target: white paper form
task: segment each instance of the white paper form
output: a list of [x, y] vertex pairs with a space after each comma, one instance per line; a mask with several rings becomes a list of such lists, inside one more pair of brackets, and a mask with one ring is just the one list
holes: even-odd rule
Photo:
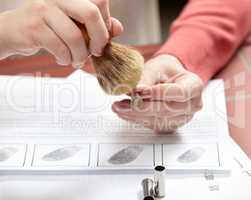
[[[0, 77], [0, 110], [1, 114], [0, 119], [1, 142], [8, 144], [17, 143], [28, 145], [27, 156], [24, 166], [24, 170], [40, 170], [61, 169], [78, 170], [131, 169], [152, 169], [154, 165], [164, 164], [174, 169], [202, 169], [213, 168], [222, 169], [226, 167], [228, 162], [228, 156], [224, 141], [228, 139], [228, 132], [224, 91], [224, 86], [221, 80], [211, 81], [203, 94], [204, 106], [202, 110], [196, 114], [193, 120], [173, 134], [169, 135], [157, 135], [149, 129], [121, 120], [110, 110], [113, 101], [129, 97], [124, 96], [118, 97], [107, 96], [101, 89], [95, 77], [81, 71], [77, 71], [66, 79], [19, 77]], [[65, 159], [47, 163], [40, 160], [45, 152], [50, 155], [56, 152]], [[78, 151], [75, 156], [66, 157], [77, 149], [67, 147], [85, 143], [90, 148], [78, 156]], [[117, 160], [112, 160], [119, 154], [124, 156], [122, 164], [116, 164]], [[190, 162], [182, 162], [181, 156]], [[164, 156], [173, 151], [171, 157]], [[41, 149], [44, 145], [48, 146], [46, 150]], [[68, 163], [75, 163], [74, 167]], [[53, 149], [55, 144], [58, 149]]]

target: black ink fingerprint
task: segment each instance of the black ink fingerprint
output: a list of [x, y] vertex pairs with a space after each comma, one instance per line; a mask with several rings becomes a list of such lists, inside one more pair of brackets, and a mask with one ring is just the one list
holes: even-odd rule
[[67, 159], [71, 157], [72, 157], [79, 152], [82, 148], [77, 146], [68, 146], [70, 147], [65, 147], [57, 149], [49, 153], [44, 155], [42, 158], [42, 160], [47, 161], [59, 161]]
[[0, 151], [0, 162], [3, 162], [7, 160], [13, 156], [14, 154], [18, 152], [18, 149], [14, 147], [4, 147], [6, 148], [1, 148]]
[[127, 164], [133, 161], [138, 158], [138, 157], [143, 151], [143, 147], [134, 145], [133, 145], [125, 148], [116, 153], [109, 158], [108, 162], [114, 165], [118, 165]]
[[195, 147], [193, 148], [192, 148], [188, 150], [183, 153], [177, 158], [178, 162], [185, 163], [190, 163], [198, 161], [203, 155], [206, 151], [204, 148], [200, 147]]

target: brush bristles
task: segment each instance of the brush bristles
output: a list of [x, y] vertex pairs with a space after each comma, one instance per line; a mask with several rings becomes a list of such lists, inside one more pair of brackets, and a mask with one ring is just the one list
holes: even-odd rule
[[93, 57], [93, 62], [98, 80], [102, 88], [107, 94], [116, 95], [126, 94], [130, 92], [134, 88], [135, 88], [139, 81], [141, 77], [143, 69], [144, 64], [144, 60], [140, 53], [135, 50], [119, 44], [113, 43], [109, 43], [105, 48], [102, 57]]

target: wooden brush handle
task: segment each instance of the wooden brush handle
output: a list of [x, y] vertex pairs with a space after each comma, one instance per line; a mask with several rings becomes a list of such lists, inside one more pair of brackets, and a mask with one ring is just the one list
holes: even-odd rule
[[74, 22], [78, 27], [81, 31], [87, 46], [88, 47], [89, 47], [90, 39], [86, 28], [85, 25], [73, 19], [72, 19]]

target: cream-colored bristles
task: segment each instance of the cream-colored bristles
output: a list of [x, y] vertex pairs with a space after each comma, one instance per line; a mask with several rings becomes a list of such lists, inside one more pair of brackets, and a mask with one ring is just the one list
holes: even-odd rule
[[116, 95], [126, 94], [132, 91], [132, 89], [136, 87], [141, 77], [143, 69], [144, 64], [144, 60], [139, 52], [131, 48], [115, 43], [109, 43], [105, 48], [102, 57], [92, 57], [93, 62], [96, 72], [97, 78], [100, 84], [103, 89], [107, 94]]
[[[108, 94], [112, 95], [116, 95], [127, 94], [131, 92], [133, 88], [135, 88], [139, 81], [141, 77], [143, 70], [144, 63], [144, 59], [140, 53], [136, 50], [121, 44], [111, 42], [106, 45], [103, 51], [103, 56], [99, 57], [92, 56], [92, 59], [96, 73], [97, 78], [102, 89]], [[87, 33], [87, 31], [84, 25], [74, 20], [73, 20], [76, 24], [81, 30], [88, 47], [90, 39]]]

